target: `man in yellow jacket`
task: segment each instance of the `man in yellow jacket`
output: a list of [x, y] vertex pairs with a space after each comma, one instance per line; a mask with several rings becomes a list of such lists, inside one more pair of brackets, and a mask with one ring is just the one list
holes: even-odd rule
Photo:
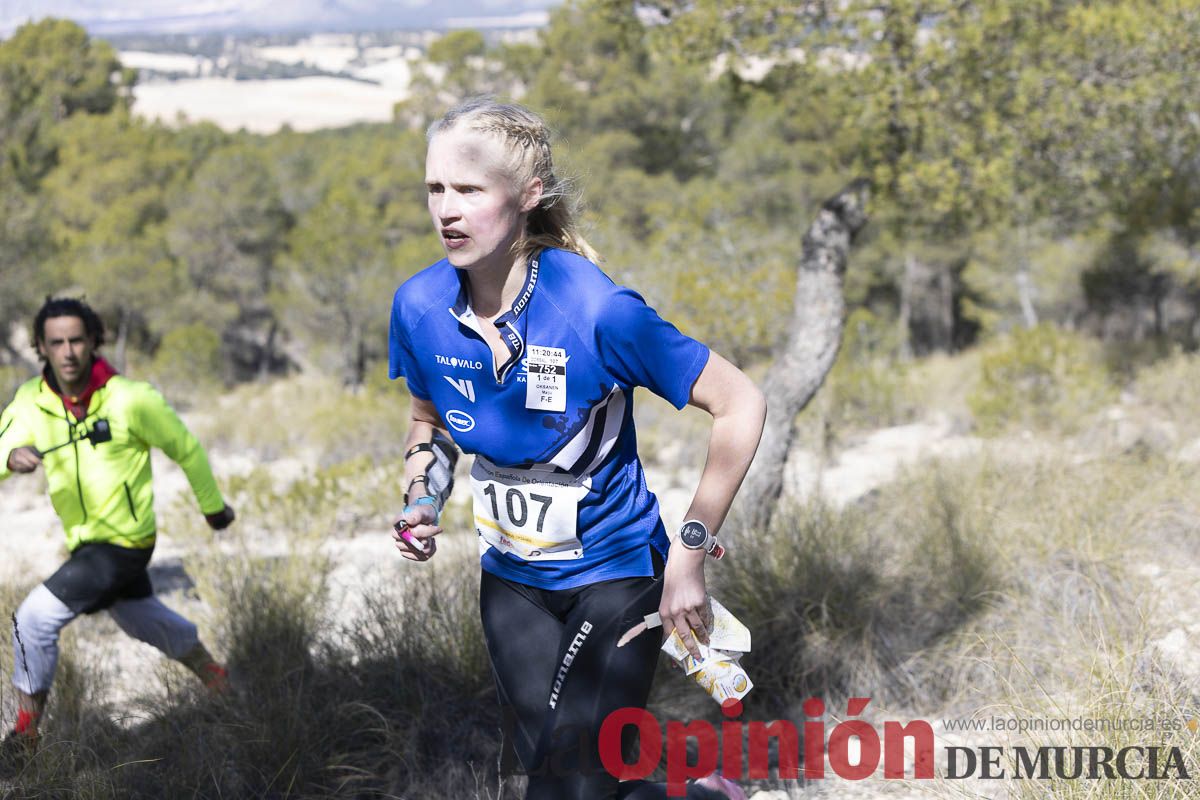
[[78, 615], [107, 610], [126, 634], [147, 642], [188, 667], [210, 688], [221, 690], [227, 685], [226, 673], [198, 639], [196, 626], [154, 598], [147, 568], [157, 536], [151, 475], [150, 447], [159, 448], [182, 467], [211, 528], [225, 529], [235, 518], [216, 485], [205, 451], [158, 392], [150, 384], [121, 377], [96, 351], [105, 336], [99, 316], [80, 299], [48, 299], [34, 320], [34, 340], [45, 366], [42, 375], [23, 384], [0, 417], [0, 479], [44, 467], [52, 503], [64, 526], [70, 557], [51, 577], [31, 591], [13, 617], [14, 680], [18, 693], [18, 721], [2, 748], [9, 757], [32, 752], [56, 666], [59, 631]]

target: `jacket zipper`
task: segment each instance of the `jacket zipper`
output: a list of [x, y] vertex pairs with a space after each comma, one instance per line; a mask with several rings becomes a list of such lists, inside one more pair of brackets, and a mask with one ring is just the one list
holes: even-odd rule
[[130, 489], [127, 482], [123, 482], [125, 493], [131, 514], [135, 522], [139, 520], [138, 519], [134, 506], [133, 500]]
[[77, 490], [79, 496], [81, 509], [83, 512], [83, 523], [86, 524], [89, 518], [88, 512], [84, 498], [80, 470], [80, 457], [78, 444], [79, 440], [74, 438], [74, 430], [70, 420], [70, 414], [64, 403], [64, 417], [68, 425], [69, 436], [72, 438], [72, 447], [75, 458], [75, 463]]

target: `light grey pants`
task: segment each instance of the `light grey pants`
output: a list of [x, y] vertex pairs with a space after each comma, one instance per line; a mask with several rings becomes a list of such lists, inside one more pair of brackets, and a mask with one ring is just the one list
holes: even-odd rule
[[[77, 616], [42, 583], [30, 592], [13, 617], [14, 685], [22, 692], [32, 695], [50, 689], [58, 658], [58, 642], [60, 631]], [[195, 625], [166, 606], [153, 595], [146, 598], [119, 600], [107, 609], [119, 627], [129, 636], [152, 645], [172, 659], [178, 659], [200, 644]]]

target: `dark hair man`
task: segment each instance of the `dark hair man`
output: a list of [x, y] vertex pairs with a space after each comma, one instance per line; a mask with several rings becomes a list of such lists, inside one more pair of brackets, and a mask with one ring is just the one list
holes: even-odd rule
[[125, 633], [152, 645], [185, 665], [213, 690], [225, 690], [227, 674], [198, 639], [196, 626], [156, 599], [147, 572], [156, 537], [149, 448], [158, 447], [182, 467], [210, 527], [225, 529], [236, 516], [220, 494], [204, 450], [160, 394], [150, 384], [121, 377], [96, 351], [105, 339], [99, 316], [81, 299], [48, 299], [36, 316], [33, 333], [36, 350], [45, 364], [41, 375], [23, 384], [0, 417], [0, 480], [44, 466], [51, 501], [65, 528], [70, 558], [49, 578], [31, 591], [13, 617], [14, 683], [18, 691], [18, 720], [1, 747], [6, 761], [22, 760], [36, 749], [39, 722], [55, 672], [59, 631], [77, 616], [106, 609]]

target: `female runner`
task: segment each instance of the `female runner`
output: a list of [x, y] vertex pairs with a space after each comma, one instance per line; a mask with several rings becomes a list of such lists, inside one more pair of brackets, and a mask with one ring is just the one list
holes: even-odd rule
[[[577, 232], [565, 186], [554, 171], [547, 128], [539, 117], [523, 107], [478, 97], [452, 109], [429, 129], [426, 169], [428, 207], [447, 256], [404, 283], [394, 296], [390, 333], [390, 376], [405, 378], [412, 397], [412, 418], [406, 445], [406, 504], [395, 539], [404, 557], [423, 561], [435, 553], [440, 500], [429, 469], [435, 463], [434, 442], [447, 433], [462, 451], [476, 455], [471, 474], [475, 526], [482, 543], [481, 615], [500, 702], [515, 723], [512, 743], [529, 778], [527, 799], [665, 797], [659, 785], [620, 782], [600, 765], [597, 735], [606, 716], [618, 708], [646, 706], [660, 643], [647, 635], [617, 649], [620, 635], [653, 611], [660, 612], [665, 636], [676, 630], [695, 656], [712, 620], [705, 587], [704, 561], [756, 450], [765, 417], [763, 394], [738, 368], [659, 317], [637, 293], [613, 283], [596, 265], [597, 255]], [[632, 408], [636, 386], [646, 387], [676, 406], [695, 405], [714, 417], [706, 462], [681, 535], [668, 536], [637, 454]], [[716, 774], [703, 782], [720, 793], [693, 786], [689, 797], [743, 796]]]

